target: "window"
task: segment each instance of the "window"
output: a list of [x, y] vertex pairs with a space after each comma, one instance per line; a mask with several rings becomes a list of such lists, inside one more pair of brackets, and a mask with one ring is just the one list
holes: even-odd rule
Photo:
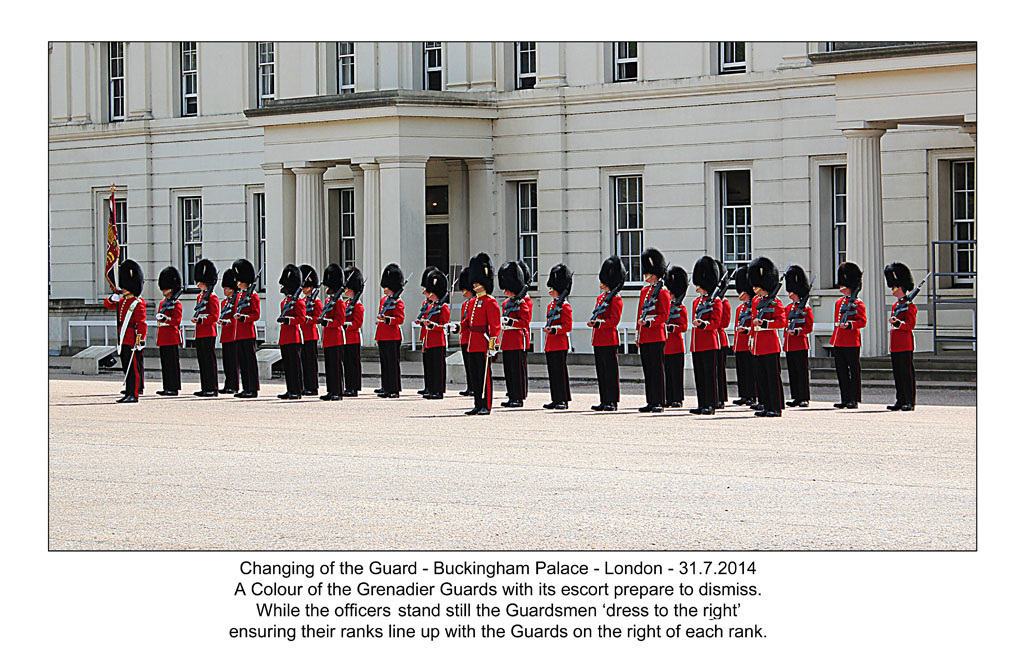
[[201, 197], [180, 197], [179, 202], [179, 209], [181, 218], [182, 234], [182, 265], [185, 286], [195, 286], [195, 265], [202, 257], [202, 234]]
[[832, 271], [833, 279], [832, 284], [834, 288], [838, 288], [837, 270], [839, 265], [846, 261], [847, 255], [846, 166], [832, 166], [831, 171], [831, 222], [832, 244]]
[[626, 282], [642, 282], [641, 265], [641, 256], [643, 249], [643, 191], [642, 176], [638, 175], [613, 177], [616, 253], [622, 261], [627, 271]]
[[424, 89], [442, 91], [442, 51], [441, 42], [424, 42]]
[[[951, 193], [952, 241], [975, 241], [975, 162], [971, 160], [951, 162]], [[971, 242], [954, 243], [953, 273], [975, 273], [975, 243]], [[953, 278], [955, 285], [972, 285], [974, 277], [973, 274]]]
[[447, 185], [432, 185], [426, 187], [426, 204], [425, 211], [427, 216], [447, 216], [449, 212], [449, 190]]
[[745, 42], [721, 42], [719, 45], [719, 73], [724, 74], [746, 72]]
[[341, 189], [340, 217], [341, 227], [341, 260], [340, 265], [344, 268], [350, 265], [354, 266], [356, 261], [355, 203], [355, 193], [353, 188]]
[[614, 50], [614, 81], [634, 81], [638, 79], [638, 67], [637, 42], [616, 42], [613, 44]]
[[732, 170], [719, 172], [719, 195], [722, 262], [730, 270], [750, 261], [752, 257], [751, 218], [751, 183], [749, 170]]
[[536, 42], [516, 42], [515, 46], [516, 52], [516, 89], [530, 89], [535, 87], [536, 81]]
[[[115, 198], [114, 202], [115, 218], [115, 222], [117, 233], [117, 239], [119, 246], [119, 264], [129, 258], [128, 249], [127, 203], [126, 199], [119, 199]], [[109, 223], [110, 217], [110, 210], [109, 195], [108, 200], [104, 204], [106, 210], [104, 230]], [[105, 252], [106, 246], [106, 231], [104, 231], [103, 242]]]
[[108, 47], [108, 69], [109, 91], [108, 97], [109, 113], [109, 121], [123, 121], [125, 117], [125, 65], [124, 42], [109, 42]]
[[257, 271], [261, 271], [259, 277], [256, 281], [257, 292], [264, 292], [266, 288], [266, 227], [265, 194], [261, 192], [253, 194], [253, 215], [255, 227], [255, 239], [256, 243], [255, 254], [255, 266]]
[[275, 98], [275, 73], [274, 42], [257, 42], [257, 103], [259, 107], [263, 107], [267, 101]]
[[338, 93], [351, 93], [355, 91], [355, 57], [354, 42], [337, 42], [337, 75]]
[[181, 92], [181, 116], [196, 116], [198, 112], [198, 92], [197, 77], [198, 73], [197, 56], [197, 47], [196, 42], [182, 42], [180, 46]]
[[518, 251], [519, 257], [527, 266], [532, 274], [537, 272], [539, 263], [538, 259], [537, 188], [537, 182], [533, 181], [518, 182], [517, 204], [518, 226]]

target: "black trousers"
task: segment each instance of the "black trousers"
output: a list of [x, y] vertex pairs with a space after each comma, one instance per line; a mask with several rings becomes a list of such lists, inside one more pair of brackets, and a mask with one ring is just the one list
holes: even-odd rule
[[790, 388], [792, 399], [796, 401], [810, 401], [810, 390], [808, 360], [808, 350], [798, 350], [796, 351], [790, 351], [786, 353], [787, 366], [789, 373]]
[[446, 387], [446, 364], [445, 357], [447, 348], [443, 346], [438, 346], [423, 350], [423, 355], [425, 390], [430, 394], [444, 394]]
[[472, 352], [466, 351], [467, 378], [474, 395], [474, 407], [491, 409], [492, 399], [492, 378], [486, 352]]
[[381, 376], [381, 384], [382, 392], [387, 393], [397, 393], [401, 391], [401, 380], [399, 356], [400, 341], [396, 340], [390, 341], [378, 341], [378, 345], [380, 358]]
[[776, 353], [753, 356], [758, 396], [766, 411], [781, 413], [783, 408], [783, 394], [780, 364], [780, 355]]
[[260, 387], [259, 380], [259, 373], [256, 356], [256, 343], [255, 339], [244, 339], [235, 341], [235, 346], [240, 375], [242, 390], [248, 392], [258, 392]]
[[896, 387], [896, 403], [900, 405], [909, 405], [914, 406], [916, 402], [916, 375], [913, 360], [913, 351], [890, 353], [892, 363], [894, 379]]
[[545, 352], [549, 381], [550, 394], [552, 402], [561, 403], [568, 403], [571, 399], [571, 395], [567, 365], [567, 350], [562, 350], [558, 351], [551, 351]]
[[599, 386], [600, 402], [604, 404], [617, 404], [620, 399], [620, 390], [617, 357], [618, 346], [612, 345], [605, 346], [594, 346], [595, 361]]
[[120, 358], [122, 366], [122, 372], [126, 374], [125, 389], [125, 394], [137, 397], [142, 394], [144, 387], [144, 369], [143, 352], [140, 350], [134, 352], [134, 358], [132, 355], [133, 347], [129, 345], [121, 345], [120, 352]]
[[301, 343], [291, 343], [280, 346], [285, 369], [286, 389], [289, 394], [301, 394], [303, 389], [302, 380]]
[[343, 366], [342, 362], [343, 356], [342, 351], [343, 345], [337, 345], [324, 348], [325, 370], [327, 394], [340, 396], [343, 390], [342, 388]]
[[319, 370], [318, 357], [318, 340], [311, 340], [303, 343], [301, 349], [302, 385], [304, 391], [318, 392], [318, 374]]
[[661, 406], [665, 403], [664, 380], [664, 341], [659, 342], [641, 343], [639, 347], [644, 375], [646, 403], [650, 406]]
[[715, 408], [717, 395], [715, 371], [717, 360], [717, 350], [692, 351], [694, 375], [697, 394], [697, 408]]
[[181, 382], [179, 352], [179, 345], [169, 345], [159, 346], [160, 353], [163, 390], [168, 391], [179, 391], [181, 388]]
[[756, 400], [757, 396], [755, 379], [752, 356], [749, 351], [735, 351], [737, 378], [737, 388], [740, 398], [745, 399]]
[[507, 394], [510, 401], [523, 401], [527, 396], [527, 367], [525, 350], [503, 350], [502, 357]]
[[237, 346], [235, 341], [226, 342], [222, 342], [222, 355], [224, 374], [224, 389], [228, 391], [237, 391], [239, 388], [239, 372], [237, 352]]
[[218, 391], [217, 378], [217, 365], [215, 353], [215, 337], [211, 336], [195, 339], [200, 376], [201, 391]]
[[726, 362], [728, 351], [727, 347], [722, 347], [717, 350], [716, 372], [717, 394], [717, 399], [718, 403], [724, 403], [728, 401], [727, 393], [726, 372]]
[[361, 390], [361, 343], [341, 345], [343, 352], [343, 361], [344, 385], [346, 391], [355, 391], [357, 392]]
[[861, 399], [861, 373], [859, 356], [860, 346], [852, 347], [832, 347], [840, 390], [842, 403], [859, 403]]
[[462, 353], [463, 361], [464, 366], [467, 372], [467, 390], [472, 391], [473, 389], [468, 372], [469, 368], [468, 357], [468, 343], [460, 343], [460, 348]]
[[684, 353], [664, 354], [665, 394], [665, 400], [666, 404], [670, 404], [674, 402], [682, 402], [684, 398], [683, 382], [684, 366]]

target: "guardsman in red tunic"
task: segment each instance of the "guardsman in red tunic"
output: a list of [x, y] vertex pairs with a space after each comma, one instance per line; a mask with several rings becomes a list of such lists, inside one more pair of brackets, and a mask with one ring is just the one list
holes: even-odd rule
[[600, 403], [591, 407], [594, 411], [615, 411], [620, 398], [620, 392], [617, 353], [619, 347], [618, 326], [623, 312], [623, 302], [619, 293], [625, 281], [626, 271], [619, 257], [613, 255], [603, 262], [599, 275], [600, 288], [603, 292], [597, 298], [593, 314], [588, 324], [592, 329], [592, 338], [599, 388]]
[[896, 300], [892, 307], [889, 320], [890, 328], [890, 340], [889, 347], [896, 390], [896, 402], [892, 405], [886, 406], [888, 410], [914, 411], [916, 401], [916, 378], [913, 361], [914, 347], [913, 330], [916, 326], [917, 314], [917, 307], [908, 296], [914, 286], [913, 276], [909, 268], [903, 263], [895, 262], [886, 266], [884, 272], [887, 284]]
[[680, 408], [684, 399], [683, 376], [685, 349], [684, 336], [688, 328], [688, 316], [684, 301], [689, 285], [689, 276], [681, 266], [671, 266], [665, 275], [665, 284], [670, 294], [671, 300], [666, 328], [667, 336], [664, 353], [666, 408]]
[[318, 321], [323, 328], [323, 344], [327, 393], [319, 397], [322, 401], [337, 401], [342, 399], [343, 353], [346, 304], [344, 296], [344, 272], [338, 264], [330, 263], [323, 273], [323, 282], [326, 289], [327, 299]]
[[305, 300], [301, 296], [301, 287], [302, 277], [301, 270], [293, 264], [287, 264], [283, 270], [279, 282], [284, 297], [281, 302], [281, 313], [277, 321], [281, 324], [279, 342], [285, 370], [286, 392], [278, 395], [278, 399], [302, 399], [302, 364], [301, 360], [302, 336], [302, 327], [306, 320]]
[[236, 325], [234, 315], [238, 298], [238, 290], [233, 269], [228, 267], [222, 275], [221, 284], [224, 295], [218, 322], [220, 326], [220, 336], [224, 374], [224, 387], [219, 389], [218, 393], [232, 395], [239, 391], [239, 373], [237, 352], [235, 340]]
[[259, 376], [256, 355], [256, 323], [261, 316], [260, 298], [253, 287], [256, 281], [256, 271], [251, 262], [245, 259], [237, 259], [232, 266], [239, 290], [234, 313], [235, 327], [235, 340], [241, 380], [242, 390], [233, 396], [237, 398], [257, 398], [259, 389]]
[[163, 396], [177, 396], [181, 388], [179, 348], [182, 344], [181, 334], [182, 304], [177, 300], [182, 290], [182, 281], [180, 273], [174, 266], [168, 266], [159, 274], [158, 285], [165, 299], [159, 303], [156, 316], [158, 331], [157, 343], [160, 353], [163, 388], [156, 393]]
[[784, 332], [783, 349], [786, 355], [792, 399], [786, 402], [787, 407], [809, 407], [810, 389], [808, 359], [809, 343], [808, 339], [813, 329], [813, 311], [807, 300], [811, 289], [810, 283], [804, 270], [799, 265], [791, 265], [785, 273], [786, 290], [792, 302], [786, 308], [786, 312], [788, 325]]
[[715, 372], [719, 348], [718, 331], [722, 313], [722, 302], [711, 295], [719, 283], [718, 269], [715, 260], [708, 256], [702, 256], [695, 264], [692, 276], [692, 281], [698, 294], [693, 303], [691, 349], [697, 397], [697, 407], [689, 411], [694, 414], [713, 415], [717, 405], [717, 380]]
[[405, 280], [401, 269], [398, 264], [392, 263], [386, 266], [382, 274], [381, 285], [383, 292], [376, 320], [377, 325], [375, 337], [380, 354], [381, 376], [381, 389], [377, 396], [384, 398], [399, 398], [401, 389], [401, 379], [399, 351], [402, 338], [401, 327], [405, 319], [405, 302], [398, 297], [404, 288]]
[[119, 335], [120, 355], [122, 370], [126, 374], [124, 394], [117, 403], [133, 403], [138, 401], [138, 396], [142, 393], [144, 372], [143, 353], [147, 331], [145, 301], [141, 296], [144, 283], [144, 279], [141, 267], [135, 261], [128, 259], [119, 265], [118, 279], [122, 290], [120, 294], [113, 294], [104, 300], [104, 307], [117, 311], [117, 327]]
[[[412, 326], [413, 334], [411, 338], [416, 338], [415, 329], [420, 326], [425, 316], [426, 312], [430, 309], [432, 304], [428, 297], [428, 292], [426, 288], [428, 278], [431, 273], [438, 270], [436, 266], [428, 265], [424, 270], [421, 276], [421, 293], [423, 299], [416, 318], [412, 322]], [[423, 384], [423, 388], [416, 392], [420, 395], [425, 395], [428, 393], [427, 386], [427, 375], [424, 368]], [[426, 366], [425, 358], [422, 363]]]
[[833, 404], [835, 408], [856, 409], [861, 399], [861, 377], [859, 356], [861, 343], [860, 330], [866, 326], [866, 309], [863, 302], [855, 298], [860, 289], [862, 280], [862, 271], [855, 263], [845, 262], [838, 267], [838, 280], [842, 297], [837, 300], [835, 306], [835, 327], [830, 341], [833, 351], [841, 395], [840, 402]]
[[773, 262], [765, 257], [758, 257], [748, 265], [748, 280], [756, 294], [753, 303], [752, 335], [749, 345], [753, 357], [758, 395], [764, 408], [754, 413], [759, 417], [780, 417], [783, 409], [783, 392], [779, 360], [781, 348], [776, 330], [785, 328], [788, 323], [782, 303], [775, 295], [779, 290], [779, 273]]
[[461, 269], [457, 282], [458, 289], [464, 299], [460, 306], [460, 321], [452, 325], [451, 332], [459, 334], [459, 341], [463, 359], [464, 368], [467, 372], [467, 388], [458, 393], [462, 396], [474, 396], [474, 391], [472, 385], [472, 378], [468, 373], [470, 366], [468, 362], [468, 346], [470, 339], [470, 334], [468, 321], [473, 304], [470, 300], [476, 297], [469, 279], [469, 267]]
[[467, 376], [474, 394], [474, 408], [465, 415], [488, 415], [491, 409], [492, 399], [491, 360], [497, 353], [497, 339], [500, 332], [500, 323], [501, 311], [497, 302], [490, 294], [493, 290], [494, 282], [494, 271], [489, 256], [485, 253], [479, 253], [470, 260], [468, 271], [468, 280], [476, 294], [475, 298], [468, 301], [470, 305], [466, 326], [470, 336], [467, 346]]
[[751, 330], [753, 288], [749, 286], [747, 265], [742, 265], [736, 269], [733, 279], [738, 297], [742, 303], [736, 308], [735, 321], [734, 349], [736, 361], [737, 385], [739, 397], [732, 403], [741, 406], [752, 406], [757, 403], [755, 378], [752, 357], [749, 350], [749, 341]]
[[361, 332], [364, 316], [364, 306], [359, 300], [364, 288], [364, 279], [359, 269], [353, 266], [348, 266], [345, 270], [345, 290], [344, 295], [346, 302], [343, 337], [343, 368], [345, 383], [345, 389], [342, 394], [343, 397], [355, 397], [361, 389]]
[[667, 270], [667, 264], [661, 252], [653, 248], [648, 248], [641, 254], [641, 273], [647, 285], [641, 291], [638, 304], [637, 323], [637, 339], [644, 375], [646, 404], [638, 411], [659, 413], [663, 411], [665, 401], [664, 382], [664, 351], [667, 338], [665, 325], [668, 319], [670, 300], [668, 290], [664, 288], [663, 278]]
[[218, 278], [216, 267], [209, 259], [202, 259], [195, 264], [194, 276], [200, 292], [196, 300], [196, 305], [192, 321], [195, 325], [195, 341], [200, 375], [201, 389], [193, 394], [200, 397], [215, 397], [218, 393], [215, 345], [217, 334], [217, 325], [220, 315], [220, 302], [213, 290]]
[[530, 345], [530, 322], [532, 318], [533, 303], [528, 294], [528, 286], [532, 275], [523, 261], [508, 261], [500, 267], [497, 274], [498, 283], [506, 298], [502, 304], [501, 333], [499, 346], [502, 356], [508, 400], [501, 402], [501, 407], [512, 408], [522, 407], [528, 392], [526, 353]]
[[446, 374], [445, 357], [447, 349], [446, 327], [449, 321], [451, 312], [449, 304], [446, 302], [448, 294], [448, 279], [440, 270], [435, 268], [428, 275], [425, 286], [429, 306], [420, 322], [421, 332], [420, 336], [423, 347], [424, 378], [427, 392], [423, 396], [425, 400], [442, 400], [446, 387]]
[[567, 355], [569, 348], [569, 334], [572, 330], [572, 309], [567, 299], [572, 283], [572, 272], [561, 262], [551, 269], [547, 283], [552, 300], [547, 307], [545, 328], [545, 356], [547, 364], [551, 402], [542, 406], [546, 409], [566, 410], [571, 399], [571, 394], [567, 366]]
[[302, 395], [317, 395], [319, 387], [318, 380], [318, 347], [319, 337], [318, 326], [324, 303], [314, 294], [314, 289], [319, 289], [320, 284], [317, 270], [306, 264], [299, 266], [302, 279], [303, 297], [306, 313], [305, 322], [301, 325], [302, 337], [301, 359], [302, 377]]
[[[730, 349], [726, 328], [730, 325], [732, 314], [731, 304], [727, 298], [723, 296], [721, 300], [722, 304], [722, 313], [718, 330], [719, 348], [717, 352], [716, 365], [715, 369], [717, 398], [716, 408], [722, 409], [728, 400], [727, 395], [726, 372], [727, 355]], [[716, 260], [720, 280], [724, 278], [727, 272], [723, 262]]]

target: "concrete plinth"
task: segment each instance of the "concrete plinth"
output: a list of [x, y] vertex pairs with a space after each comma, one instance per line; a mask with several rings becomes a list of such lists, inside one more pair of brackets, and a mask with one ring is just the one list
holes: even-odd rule
[[280, 350], [275, 348], [259, 349], [256, 354], [259, 376], [260, 380], [272, 380], [272, 368], [275, 363], [281, 361], [282, 357]]
[[72, 357], [71, 364], [71, 372], [75, 374], [90, 375], [95, 375], [99, 374], [99, 361], [106, 357], [117, 353], [117, 346], [103, 346], [97, 345], [88, 347]]

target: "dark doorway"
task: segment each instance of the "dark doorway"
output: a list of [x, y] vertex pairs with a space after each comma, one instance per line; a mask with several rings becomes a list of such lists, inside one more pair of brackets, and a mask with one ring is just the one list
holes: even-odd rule
[[448, 223], [435, 223], [426, 225], [426, 264], [429, 266], [434, 266], [448, 274], [449, 264], [449, 246]]

